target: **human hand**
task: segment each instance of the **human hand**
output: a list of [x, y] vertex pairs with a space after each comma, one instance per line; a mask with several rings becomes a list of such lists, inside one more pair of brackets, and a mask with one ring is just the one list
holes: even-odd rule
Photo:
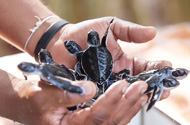
[[[95, 96], [96, 90], [95, 84], [90, 81], [83, 81], [73, 82], [71, 83], [79, 86], [83, 89], [84, 93], [85, 94], [76, 94], [65, 91], [63, 91], [58, 88], [47, 83], [43, 81], [26, 80], [22, 80], [15, 78], [14, 79], [11, 83], [15, 85], [10, 89], [9, 93], [16, 93], [11, 97], [13, 101], [14, 99], [14, 103], [8, 102], [13, 105], [8, 107], [10, 107], [10, 108], [8, 112], [5, 116], [6, 117], [19, 122], [29, 125], [59, 125], [63, 118], [69, 114], [71, 114], [67, 108], [67, 107], [71, 107], [84, 102]], [[10, 110], [12, 108], [13, 106], [13, 110]], [[64, 118], [63, 121], [65, 120]]]
[[[132, 118], [142, 107], [147, 100], [148, 96], [142, 93], [147, 89], [147, 85], [145, 82], [141, 81], [136, 82], [128, 87], [127, 81], [118, 81], [111, 86], [105, 93], [106, 94], [101, 95], [91, 107], [86, 108], [71, 112], [67, 110], [66, 106], [67, 107], [73, 106], [85, 101], [89, 98], [80, 97], [83, 95], [78, 95], [74, 94], [66, 92], [68, 95], [71, 94], [72, 98], [73, 99], [67, 99], [59, 100], [63, 97], [58, 94], [58, 98], [54, 98], [50, 95], [55, 92], [48, 93], [47, 89], [41, 89], [45, 91], [35, 93], [31, 98], [31, 104], [35, 105], [33, 109], [35, 113], [30, 117], [25, 118], [32, 122], [31, 123], [40, 118], [40, 122], [45, 123], [50, 123], [55, 124], [57, 120], [62, 124], [96, 124], [120, 123], [125, 124], [129, 122]], [[124, 33], [117, 33], [118, 27], [122, 28], [121, 24], [126, 22], [118, 19], [119, 23], [111, 26], [111, 32], [108, 37], [108, 48], [111, 52], [114, 62], [114, 67], [113, 71], [116, 72], [126, 68], [130, 69], [133, 76], [145, 70], [153, 68], [157, 68], [163, 66], [170, 65], [170, 63], [165, 61], [155, 62], [150, 62], [131, 57], [124, 53], [121, 49], [119, 45], [116, 41], [119, 39], [127, 41], [139, 42], [145, 42], [152, 39], [155, 35], [155, 29], [151, 27], [146, 28], [141, 26], [132, 27], [128, 26], [128, 32], [127, 38], [121, 35]], [[72, 56], [66, 56], [64, 55], [69, 52], [64, 52], [65, 51], [63, 43], [66, 39], [70, 39], [76, 41], [78, 36], [78, 43], [84, 50], [87, 46], [83, 36], [81, 35], [75, 36], [72, 38], [69, 38], [73, 36], [68, 34], [76, 34], [80, 32], [80, 25], [83, 32], [87, 35], [87, 32], [92, 29], [87, 28], [90, 24], [93, 26], [93, 21], [88, 21], [90, 23], [87, 27], [83, 24], [89, 23], [87, 22], [82, 22], [82, 24], [69, 24], [67, 27], [65, 27], [61, 36], [56, 42], [52, 43], [48, 46], [49, 51], [51, 52], [55, 61], [59, 63], [66, 63], [67, 66], [73, 67], [75, 62], [71, 63], [66, 60], [72, 60]], [[101, 31], [100, 27], [93, 29], [100, 33], [100, 38], [104, 34], [105, 30]], [[168, 95], [168, 91], [166, 91], [161, 98], [166, 98]], [[72, 27], [79, 25], [79, 28], [73, 29], [73, 31]], [[72, 30], [66, 35], [65, 32], [69, 32], [70, 28]], [[145, 34], [150, 31], [150, 36]], [[133, 34], [138, 34], [139, 39]], [[41, 96], [44, 98], [39, 102], [39, 97], [41, 100]], [[51, 101], [46, 102], [47, 98]], [[104, 29], [106, 29], [107, 25], [106, 23]], [[50, 120], [50, 117], [54, 119], [55, 120]], [[82, 28], [86, 29], [86, 33]], [[72, 100], [76, 100], [73, 104]], [[52, 100], [48, 98], [52, 97]], [[105, 18], [101, 18], [100, 21], [103, 19]], [[66, 53], [62, 55], [61, 53]], [[92, 93], [91, 98], [93, 97]], [[64, 95], [65, 93], [61, 93]]]
[[[146, 42], [154, 38], [156, 34], [156, 29], [153, 27], [148, 27], [142, 26], [116, 18], [115, 17], [113, 24], [111, 24], [110, 30], [108, 36], [108, 48], [110, 51], [112, 55], [114, 62], [114, 67], [113, 72], [118, 72], [126, 68], [130, 70], [133, 76], [141, 72], [149, 69], [162, 67], [165, 66], [171, 66], [171, 63], [170, 63], [166, 61], [150, 62], [132, 57], [131, 57], [124, 52], [123, 52], [121, 48], [117, 42], [118, 39], [128, 42], [141, 43]], [[66, 40], [73, 40], [79, 44], [83, 49], [87, 49], [87, 33], [92, 29], [98, 32], [100, 37], [101, 38], [102, 38], [109, 23], [113, 17], [103, 17], [105, 18], [100, 18], [92, 20], [89, 20], [75, 24], [69, 24], [64, 27], [61, 35], [56, 42], [52, 42], [48, 45], [47, 49], [50, 51], [53, 56], [54, 60], [59, 63], [62, 63], [71, 68], [73, 68], [76, 61], [77, 60], [69, 55], [69, 54], [64, 47], [64, 43], [62, 43]], [[161, 99], [167, 98], [169, 96], [170, 92], [168, 91], [164, 91], [162, 95]], [[66, 60], [71, 60], [69, 61]]]
[[34, 125], [32, 124], [39, 125], [47, 124], [50, 125], [72, 125], [79, 124], [77, 125], [102, 124], [125, 124], [130, 122], [133, 117], [142, 107], [148, 99], [147, 95], [144, 95], [143, 92], [147, 89], [147, 85], [145, 82], [139, 81], [130, 86], [128, 86], [127, 82], [124, 80], [119, 81], [110, 86], [106, 92], [98, 98], [94, 104], [90, 107], [85, 108], [74, 111], [70, 111], [65, 107], [70, 107], [88, 100], [94, 96], [96, 92], [95, 84], [89, 81], [76, 81], [71, 83], [81, 86], [84, 90], [84, 95], [76, 94], [71, 93], [66, 91], [62, 91], [56, 87], [52, 86], [41, 81], [28, 81], [22, 80], [17, 83], [19, 87], [16, 89], [18, 98], [20, 98], [20, 102], [15, 102], [14, 109], [16, 109], [18, 113], [15, 120], [17, 120], [25, 124]]
[[119, 81], [110, 86], [106, 92], [100, 96], [92, 106], [74, 111], [69, 111], [66, 107], [71, 107], [86, 101], [92, 98], [96, 93], [96, 88], [95, 84], [90, 81], [71, 81], [72, 84], [79, 86], [83, 89], [84, 94], [76, 94], [64, 91], [43, 81], [33, 80], [25, 80], [19, 79], [12, 75], [4, 71], [0, 70], [1, 75], [0, 78], [1, 83], [0, 85], [1, 91], [0, 102], [0, 112], [1, 116], [8, 118], [14, 121], [20, 122], [27, 125], [74, 125], [105, 124], [125, 124], [129, 122], [136, 113], [140, 110], [147, 100], [148, 96], [143, 94], [147, 88], [147, 84], [145, 82], [141, 81], [136, 82], [132, 85], [128, 86], [127, 82], [124, 80]]
[[[56, 62], [64, 64], [69, 67], [72, 68], [74, 67], [76, 60], [76, 59], [71, 56], [67, 51], [64, 46], [64, 41], [67, 40], [73, 40], [79, 44], [82, 48], [82, 49], [86, 49], [87, 47], [87, 35], [89, 31], [93, 29], [99, 33], [100, 39], [102, 38], [106, 30], [108, 25], [113, 17], [103, 17], [105, 18], [101, 18], [90, 20], [85, 21], [75, 24], [68, 24], [62, 28], [62, 29], [59, 34], [55, 36], [53, 40], [49, 43], [46, 49], [50, 51], [53, 56], [53, 57]], [[138, 43], [146, 42], [154, 38], [156, 34], [156, 32], [155, 28], [151, 27], [145, 27], [125, 21], [121, 20], [122, 19], [115, 18], [113, 23], [111, 25], [110, 30], [108, 36], [108, 40], [107, 45], [108, 43], [108, 48], [111, 52], [113, 59], [115, 60], [123, 53], [118, 43], [117, 42], [118, 39], [129, 42], [133, 42]], [[67, 61], [70, 60], [72, 61]]]

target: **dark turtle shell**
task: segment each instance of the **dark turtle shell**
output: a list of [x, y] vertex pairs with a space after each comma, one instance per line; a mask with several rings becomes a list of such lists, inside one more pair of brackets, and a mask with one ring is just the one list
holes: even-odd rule
[[110, 53], [107, 48], [103, 47], [104, 46], [101, 46], [97, 47], [89, 47], [84, 53], [82, 57], [82, 64], [83, 70], [84, 70], [86, 75], [91, 78], [94, 82], [98, 82], [100, 84], [107, 80], [109, 77], [112, 71], [113, 67], [113, 62], [112, 57]]

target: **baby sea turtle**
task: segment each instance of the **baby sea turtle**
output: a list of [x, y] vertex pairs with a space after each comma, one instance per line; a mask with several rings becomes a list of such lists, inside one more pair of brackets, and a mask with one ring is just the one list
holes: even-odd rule
[[18, 67], [23, 73], [26, 78], [29, 75], [39, 75], [41, 79], [50, 83], [55, 86], [56, 86], [62, 90], [66, 90], [70, 92], [82, 94], [83, 92], [82, 88], [78, 87], [79, 86], [72, 85], [70, 81], [64, 78], [68, 78], [73, 79], [71, 74], [68, 75], [68, 70], [57, 64], [53, 63], [45, 63], [35, 64], [27, 62], [23, 62], [19, 64]]
[[114, 82], [117, 81], [116, 77], [117, 75], [113, 73], [112, 74], [113, 64], [113, 60], [111, 54], [107, 48], [107, 37], [110, 26], [113, 22], [114, 19], [112, 19], [109, 24], [103, 37], [101, 43], [100, 42], [99, 35], [96, 31], [92, 30], [88, 32], [87, 39], [88, 47], [86, 50], [82, 50], [82, 48], [75, 42], [71, 40], [69, 41], [65, 41], [64, 43], [66, 48], [71, 55], [76, 57], [77, 58], [77, 62], [75, 66], [75, 70], [77, 74], [77, 75], [74, 76], [86, 76], [88, 80], [90, 80], [96, 83], [98, 91], [97, 92], [96, 98], [102, 94], [103, 94], [106, 89]]
[[112, 19], [102, 39], [101, 43], [100, 45], [99, 35], [96, 31], [92, 30], [88, 33], [87, 44], [88, 42], [88, 47], [87, 49], [83, 51], [79, 45], [75, 42], [71, 40], [69, 41], [65, 41], [65, 46], [69, 53], [77, 57], [77, 62], [75, 66], [75, 69], [78, 74], [82, 74], [87, 76], [89, 80], [91, 80], [100, 85], [109, 78], [110, 74], [112, 73], [113, 63], [112, 57], [110, 52], [108, 51], [106, 43], [107, 39], [107, 37], [110, 26], [114, 19]]
[[160, 68], [154, 69], [146, 71], [145, 71], [135, 76], [126, 75], [122, 77], [130, 84], [131, 84], [136, 81], [141, 80], [142, 80], [148, 83], [148, 88], [145, 92], [145, 94], [150, 93], [152, 93], [152, 95], [150, 99], [150, 102], [148, 106], [147, 111], [151, 109], [154, 105], [160, 98], [163, 92], [163, 90], [170, 90], [177, 87], [180, 84], [178, 80], [177, 82], [178, 79], [182, 79], [186, 77], [188, 75], [189, 71], [185, 69], [181, 68], [174, 69], [170, 67], [164, 67]]

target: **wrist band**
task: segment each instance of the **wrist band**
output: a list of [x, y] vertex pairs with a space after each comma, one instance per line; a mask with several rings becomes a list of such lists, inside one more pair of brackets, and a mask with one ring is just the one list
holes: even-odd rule
[[34, 52], [35, 59], [38, 63], [38, 53], [39, 53], [41, 49], [45, 49], [52, 38], [61, 28], [67, 24], [68, 24], [68, 22], [64, 20], [61, 20], [51, 25], [43, 35], [40, 40], [39, 40], [37, 44]]
[[37, 30], [38, 30], [41, 25], [46, 21], [54, 17], [59, 17], [55, 15], [50, 15], [52, 16], [49, 16], [42, 20], [37, 16], [35, 16], [38, 20], [36, 23], [35, 27], [33, 29], [29, 29], [30, 32], [31, 30], [31, 33], [26, 42], [25, 41], [24, 49], [26, 52], [26, 48], [27, 46], [29, 41], [33, 35], [36, 31]]

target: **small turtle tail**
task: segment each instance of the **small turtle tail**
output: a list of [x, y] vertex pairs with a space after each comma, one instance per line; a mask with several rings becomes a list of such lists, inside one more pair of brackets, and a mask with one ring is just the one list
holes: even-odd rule
[[109, 29], [114, 20], [114, 17], [110, 22], [103, 37], [102, 40], [101, 45], [105, 47], [106, 47], [106, 42]]

